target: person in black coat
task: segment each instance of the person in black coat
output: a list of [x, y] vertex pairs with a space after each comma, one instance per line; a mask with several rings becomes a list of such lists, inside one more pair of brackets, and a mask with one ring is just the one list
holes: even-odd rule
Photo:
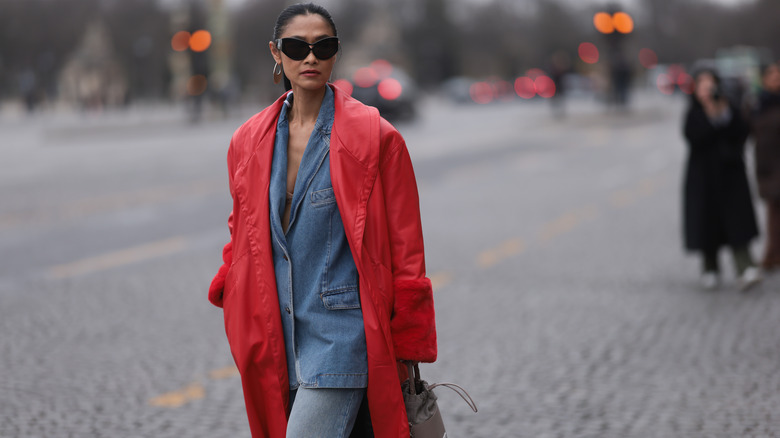
[[685, 116], [684, 131], [689, 150], [684, 183], [684, 228], [685, 246], [688, 250], [700, 252], [703, 260], [702, 286], [709, 290], [718, 287], [720, 272], [718, 261], [718, 250], [724, 246], [731, 248], [742, 290], [746, 289], [761, 281], [761, 276], [749, 252], [750, 241], [759, 235], [743, 156], [745, 143], [749, 130], [748, 125], [735, 106], [731, 105], [720, 91], [720, 79], [713, 70], [704, 70], [695, 75], [691, 103]]

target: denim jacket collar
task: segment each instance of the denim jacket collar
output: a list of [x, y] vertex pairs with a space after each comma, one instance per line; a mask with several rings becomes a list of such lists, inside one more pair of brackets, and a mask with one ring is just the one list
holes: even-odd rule
[[[302, 158], [295, 184], [290, 216], [290, 222], [288, 226], [288, 233], [294, 224], [297, 210], [308, 189], [309, 184], [317, 170], [321, 166], [325, 156], [329, 152], [330, 142], [330, 136], [334, 120], [334, 94], [330, 87], [326, 87], [326, 92], [319, 113]], [[292, 105], [294, 97], [290, 91], [282, 106], [277, 124], [277, 128], [272, 165], [270, 192], [271, 226], [280, 241], [285, 242], [285, 235], [281, 223], [281, 218], [285, 209], [287, 180], [287, 150], [289, 138], [289, 125], [288, 112]]]
[[[333, 124], [335, 111], [334, 104], [334, 94], [330, 86], [325, 86], [326, 90], [313, 131], [317, 131], [325, 136], [330, 136]], [[290, 91], [284, 101], [277, 124], [277, 132], [282, 123], [288, 130], [289, 124], [289, 118], [288, 113], [294, 102], [294, 93]]]

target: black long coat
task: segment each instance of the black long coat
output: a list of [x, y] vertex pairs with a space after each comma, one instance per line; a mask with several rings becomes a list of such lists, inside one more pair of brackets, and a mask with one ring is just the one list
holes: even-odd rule
[[765, 92], [760, 95], [759, 107], [753, 117], [753, 131], [755, 142], [756, 175], [758, 184], [759, 194], [763, 199], [772, 202], [780, 202], [780, 94], [772, 94]]
[[744, 161], [744, 146], [749, 130], [747, 124], [735, 107], [731, 108], [732, 120], [723, 126], [713, 126], [700, 103], [693, 101], [686, 115], [684, 126], [684, 134], [688, 144], [688, 159], [685, 173], [684, 192], [684, 227], [685, 247], [690, 250], [713, 251], [724, 245], [735, 247], [747, 245], [758, 233], [751, 193]]

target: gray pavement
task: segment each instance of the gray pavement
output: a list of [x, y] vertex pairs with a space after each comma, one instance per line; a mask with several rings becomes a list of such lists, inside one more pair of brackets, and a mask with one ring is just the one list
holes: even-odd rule
[[[428, 381], [453, 381], [467, 388], [481, 409], [474, 415], [456, 395], [437, 390], [450, 437], [780, 437], [780, 371], [780, 275], [771, 276], [757, 289], [739, 294], [728, 269], [721, 290], [706, 293], [697, 287], [698, 260], [680, 250], [679, 190], [685, 148], [679, 136], [682, 100], [641, 95], [630, 112], [607, 111], [586, 99], [570, 103], [568, 118], [555, 121], [544, 102], [456, 106], [434, 98], [424, 102], [421, 120], [399, 126], [409, 145], [419, 179], [429, 274], [435, 282], [440, 361], [421, 367]], [[249, 437], [239, 381], [225, 339], [220, 311], [206, 302], [206, 287], [219, 262], [230, 202], [226, 186], [225, 153], [230, 133], [250, 112], [192, 127], [177, 109], [150, 107], [121, 115], [85, 116], [62, 114], [0, 119], [0, 334], [0, 437]]]

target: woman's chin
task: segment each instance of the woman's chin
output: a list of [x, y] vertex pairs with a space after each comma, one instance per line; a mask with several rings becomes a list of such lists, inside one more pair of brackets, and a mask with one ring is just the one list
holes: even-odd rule
[[314, 78], [303, 78], [293, 83], [293, 87], [305, 91], [316, 91], [321, 89], [327, 85], [327, 81], [320, 77]]

